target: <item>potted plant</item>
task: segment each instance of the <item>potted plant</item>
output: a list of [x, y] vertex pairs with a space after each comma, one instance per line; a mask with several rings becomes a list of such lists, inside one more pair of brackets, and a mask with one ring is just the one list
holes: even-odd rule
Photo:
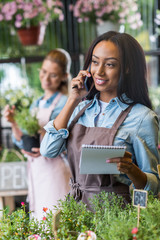
[[40, 128], [37, 117], [36, 116], [36, 111], [32, 111], [28, 108], [23, 108], [23, 109], [15, 111], [15, 120], [18, 125], [24, 132], [23, 137], [22, 135], [23, 145], [23, 149], [29, 152], [31, 152], [31, 149], [34, 147], [38, 148], [40, 145], [39, 136], [39, 132]]
[[3, 92], [1, 98], [0, 96], [1, 106], [3, 107], [8, 104], [11, 106], [15, 105], [15, 113], [14, 118], [19, 127], [21, 128], [24, 134], [22, 137], [24, 148], [25, 150], [30, 152], [32, 147], [39, 147], [39, 135], [38, 131], [40, 130], [40, 125], [39, 127], [38, 121], [36, 117], [36, 109], [30, 110], [30, 107], [35, 98], [36, 98], [41, 94], [37, 91], [35, 91], [29, 87], [25, 85], [22, 85], [21, 88], [13, 89], [9, 87], [6, 91]]
[[[40, 0], [13, 0], [9, 1], [9, 0], [2, 3], [0, 3], [0, 22], [9, 24], [12, 28], [16, 29], [21, 42], [24, 45], [42, 44], [43, 41], [42, 36], [45, 32], [45, 28], [49, 22], [55, 19], [60, 19], [58, 20], [62, 21], [64, 20], [63, 9], [63, 5], [61, 1], [62, 0], [46, 0], [48, 1]], [[26, 32], [26, 39], [24, 36]]]
[[[138, 11], [138, 7], [137, 0], [119, 0], [121, 1], [113, 0], [114, 1], [106, 0], [87, 0], [89, 1], [81, 0], [77, 0], [75, 3], [70, 5], [70, 11], [73, 11], [73, 14], [77, 19], [79, 23], [83, 22], [87, 22], [89, 21], [93, 23], [97, 26], [103, 26], [104, 22], [109, 21], [114, 24], [112, 24], [112, 28], [108, 30], [115, 30], [113, 27], [117, 23], [121, 25], [129, 25], [131, 29], [136, 29], [142, 26], [141, 14]], [[107, 28], [104, 30], [107, 31]], [[99, 30], [97, 30], [98, 32], [99, 34]]]

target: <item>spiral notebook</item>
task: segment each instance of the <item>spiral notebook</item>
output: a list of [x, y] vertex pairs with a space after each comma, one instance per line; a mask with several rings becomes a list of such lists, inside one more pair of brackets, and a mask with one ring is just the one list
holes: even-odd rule
[[116, 163], [106, 163], [106, 160], [112, 158], [119, 157], [123, 157], [126, 150], [126, 147], [124, 146], [112, 146], [92, 145], [87, 145], [83, 144], [82, 146], [80, 160], [80, 174], [120, 174], [120, 171], [118, 171]]

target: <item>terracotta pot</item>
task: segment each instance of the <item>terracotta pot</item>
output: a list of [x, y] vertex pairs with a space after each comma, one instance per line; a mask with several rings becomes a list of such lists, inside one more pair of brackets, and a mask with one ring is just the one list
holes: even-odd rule
[[17, 32], [19, 39], [22, 44], [22, 45], [26, 46], [31, 45], [37, 45], [39, 40], [40, 30], [40, 26], [32, 26], [28, 28], [22, 28], [17, 30]]
[[40, 147], [40, 139], [39, 135], [34, 136], [24, 135], [22, 136], [23, 144], [23, 149], [28, 152], [32, 152], [31, 150], [33, 147], [38, 148]]

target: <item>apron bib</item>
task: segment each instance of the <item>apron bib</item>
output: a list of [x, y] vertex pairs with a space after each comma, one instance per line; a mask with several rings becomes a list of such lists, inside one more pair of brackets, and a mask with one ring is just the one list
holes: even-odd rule
[[116, 181], [114, 175], [100, 174], [101, 175], [95, 174], [80, 174], [79, 169], [79, 165], [81, 149], [82, 144], [101, 145], [112, 145], [116, 134], [119, 127], [123, 122], [133, 106], [129, 106], [125, 111], [122, 111], [113, 125], [112, 128], [96, 127], [86, 127], [80, 124], [75, 124], [79, 118], [84, 112], [86, 108], [90, 106], [92, 102], [88, 103], [78, 114], [72, 122], [69, 128], [70, 134], [67, 142], [68, 156], [68, 160], [71, 170], [72, 175], [71, 184], [71, 193], [77, 201], [81, 200], [85, 203], [90, 207], [89, 198], [92, 198], [94, 194], [98, 194], [102, 191], [109, 192], [113, 192], [119, 195], [124, 197], [124, 203], [130, 203], [131, 201], [129, 190], [129, 186], [125, 184]]
[[[60, 155], [55, 158], [48, 158], [41, 156], [34, 158], [27, 155], [28, 163], [28, 194], [30, 211], [34, 211], [32, 215], [39, 219], [42, 219], [43, 213], [43, 207], [48, 207], [46, 208], [53, 209], [53, 205], [57, 205], [57, 201], [60, 199], [64, 199], [65, 195], [69, 193], [70, 189], [69, 182], [71, 176], [70, 171], [68, 164], [62, 155]], [[63, 94], [59, 93], [54, 100], [49, 108], [41, 108], [38, 110], [37, 117], [40, 125], [43, 130], [43, 126], [48, 123], [51, 114], [59, 100], [62, 95]], [[40, 139], [41, 141], [45, 131], [42, 130]]]

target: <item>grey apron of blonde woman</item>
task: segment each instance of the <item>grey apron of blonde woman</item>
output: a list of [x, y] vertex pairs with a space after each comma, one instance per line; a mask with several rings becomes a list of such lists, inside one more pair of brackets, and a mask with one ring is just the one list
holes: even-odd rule
[[129, 190], [129, 186], [125, 184], [119, 182], [115, 179], [114, 175], [106, 174], [80, 174], [79, 165], [82, 144], [101, 145], [112, 145], [116, 134], [119, 127], [123, 122], [133, 106], [129, 106], [126, 110], [122, 111], [111, 128], [97, 127], [86, 127], [80, 124], [76, 123], [79, 118], [90, 105], [92, 101], [84, 107], [77, 115], [73, 120], [70, 125], [69, 130], [70, 134], [67, 142], [68, 156], [68, 160], [71, 170], [72, 175], [71, 182], [71, 191], [70, 193], [75, 199], [77, 201], [81, 200], [89, 206], [90, 206], [89, 198], [92, 198], [94, 194], [98, 194], [102, 191], [109, 192], [113, 192], [118, 195], [123, 196], [125, 203], [130, 203], [131, 201]]

